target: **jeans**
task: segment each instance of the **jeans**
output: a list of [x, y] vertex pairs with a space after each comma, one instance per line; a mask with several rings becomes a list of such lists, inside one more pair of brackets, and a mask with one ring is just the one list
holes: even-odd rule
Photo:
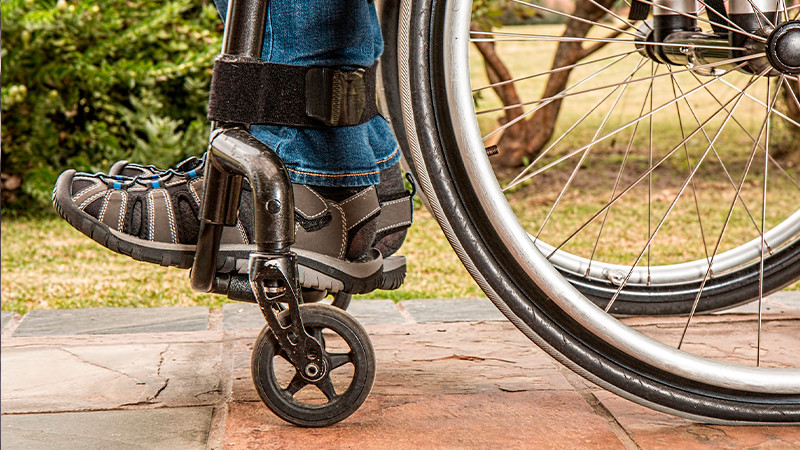
[[[361, 0], [321, 0], [309, 1], [287, 0], [269, 0], [262, 60], [270, 62], [305, 66], [370, 67], [381, 55], [384, 46], [374, 4]], [[352, 187], [379, 184], [379, 172], [399, 162], [400, 150], [389, 125], [384, 118], [377, 116], [366, 123], [357, 126], [325, 128], [300, 128], [266, 125], [253, 125], [250, 130], [255, 137], [275, 150], [284, 162], [293, 183], [334, 187]], [[214, 0], [220, 15], [225, 19], [228, 0]]]

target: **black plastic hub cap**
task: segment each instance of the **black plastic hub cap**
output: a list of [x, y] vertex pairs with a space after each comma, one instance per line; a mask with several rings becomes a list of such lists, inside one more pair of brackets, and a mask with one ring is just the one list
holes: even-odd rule
[[796, 74], [800, 73], [800, 21], [791, 21], [780, 25], [772, 32], [768, 39], [767, 46], [767, 55], [772, 65], [777, 71], [788, 74]]

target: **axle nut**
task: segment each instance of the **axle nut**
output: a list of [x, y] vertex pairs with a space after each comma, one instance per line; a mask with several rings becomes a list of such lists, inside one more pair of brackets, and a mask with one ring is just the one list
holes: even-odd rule
[[777, 71], [787, 74], [796, 74], [800, 73], [800, 21], [791, 21], [780, 25], [772, 32], [768, 39], [767, 51], [767, 55], [772, 65]]

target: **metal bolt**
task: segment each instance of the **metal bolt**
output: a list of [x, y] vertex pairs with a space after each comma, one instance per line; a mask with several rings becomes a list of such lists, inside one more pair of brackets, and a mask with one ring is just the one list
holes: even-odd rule
[[315, 378], [320, 372], [320, 371], [319, 367], [315, 364], [311, 363], [313, 364], [308, 364], [305, 369], [305, 373], [307, 377], [311, 378]]
[[273, 200], [268, 201], [266, 207], [269, 213], [275, 214], [281, 211], [281, 206], [282, 206], [280, 201], [278, 200], [273, 199]]

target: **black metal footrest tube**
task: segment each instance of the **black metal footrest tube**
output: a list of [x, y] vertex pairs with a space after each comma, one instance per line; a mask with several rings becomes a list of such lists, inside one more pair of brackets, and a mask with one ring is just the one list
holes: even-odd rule
[[211, 139], [205, 168], [204, 195], [200, 213], [200, 228], [195, 259], [192, 270], [192, 288], [204, 292], [215, 292], [216, 264], [222, 227], [235, 225], [243, 178], [247, 178], [252, 188], [254, 219], [254, 241], [257, 251], [273, 254], [286, 252], [294, 242], [294, 209], [291, 183], [282, 162], [275, 151], [256, 139], [243, 126], [229, 125], [215, 131]]
[[[250, 257], [249, 266], [250, 282], [257, 301], [270, 329], [288, 360], [293, 364], [302, 378], [311, 383], [317, 382], [327, 375], [328, 369], [321, 344], [308, 334], [303, 326], [299, 306], [302, 300], [297, 279], [297, 259], [293, 251], [282, 254], [253, 253]], [[289, 314], [282, 323], [278, 318], [282, 303], [287, 306]]]

